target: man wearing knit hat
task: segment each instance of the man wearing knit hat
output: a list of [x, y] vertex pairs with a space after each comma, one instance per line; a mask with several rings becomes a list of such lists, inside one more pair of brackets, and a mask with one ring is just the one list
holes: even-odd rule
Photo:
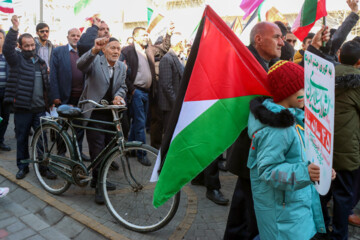
[[318, 232], [325, 233], [325, 225], [323, 220], [319, 196], [314, 187], [313, 182], [320, 180], [320, 168], [313, 163], [309, 164], [305, 158], [304, 137], [304, 113], [302, 109], [304, 105], [304, 68], [294, 63], [286, 61], [280, 61], [271, 67], [268, 74], [269, 90], [273, 98], [261, 97], [253, 99], [250, 103], [250, 112], [248, 124], [248, 134], [252, 141], [247, 165], [250, 170], [250, 175], [255, 212], [260, 235], [260, 239], [288, 239], [297, 240], [310, 239]]

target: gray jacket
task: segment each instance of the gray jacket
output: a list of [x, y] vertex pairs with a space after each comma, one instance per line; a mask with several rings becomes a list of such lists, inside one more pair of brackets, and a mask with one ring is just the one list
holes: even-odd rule
[[[77, 61], [77, 65], [78, 69], [82, 71], [85, 75], [85, 86], [82, 94], [80, 100], [90, 99], [99, 102], [105, 95], [110, 85], [110, 77], [108, 68], [108, 64], [107, 60], [104, 55], [97, 55], [93, 56], [90, 50], [83, 54]], [[126, 67], [124, 63], [117, 61], [114, 66], [114, 80], [113, 84], [112, 93], [113, 97], [118, 96], [125, 98], [127, 90], [125, 82], [126, 76]], [[83, 109], [81, 110], [86, 111], [92, 108], [92, 104], [86, 104], [80, 107]], [[84, 118], [89, 118], [91, 115], [91, 111], [84, 113]]]

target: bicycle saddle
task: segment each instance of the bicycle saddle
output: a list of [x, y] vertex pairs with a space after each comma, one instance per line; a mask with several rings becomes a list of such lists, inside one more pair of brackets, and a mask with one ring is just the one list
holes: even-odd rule
[[57, 109], [57, 113], [62, 117], [81, 117], [82, 113], [80, 108], [71, 106], [66, 104], [59, 106]]

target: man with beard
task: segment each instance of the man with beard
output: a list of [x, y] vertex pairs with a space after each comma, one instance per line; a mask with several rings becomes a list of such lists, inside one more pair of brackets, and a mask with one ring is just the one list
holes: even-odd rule
[[[40, 117], [45, 115], [45, 111], [48, 107], [48, 103], [47, 99], [49, 86], [48, 81], [47, 66], [45, 61], [36, 54], [35, 41], [31, 34], [25, 33], [20, 36], [18, 41], [21, 52], [16, 51], [19, 22], [18, 18], [15, 14], [11, 20], [13, 25], [6, 36], [3, 48], [3, 53], [7, 62], [10, 66], [9, 78], [6, 85], [4, 102], [13, 103], [14, 111], [14, 117], [17, 141], [17, 161], [18, 171], [15, 178], [20, 179], [24, 178], [29, 171], [28, 163], [23, 163], [22, 160], [30, 159], [28, 146], [29, 132], [31, 127], [34, 129], [40, 125]], [[55, 174], [51, 173], [48, 169], [45, 168], [40, 170], [42, 175], [50, 179], [56, 178]]]
[[45, 23], [39, 23], [36, 27], [36, 34], [39, 36], [35, 38], [36, 48], [36, 52], [39, 56], [39, 57], [45, 61], [49, 69], [50, 65], [50, 60], [52, 52], [54, 48], [54, 47], [50, 40], [48, 40], [49, 34], [50, 33], [49, 26]]
[[[128, 68], [126, 82], [128, 90], [128, 98], [131, 123], [130, 128], [129, 141], [140, 141], [144, 143], [146, 142], [145, 135], [145, 129], [146, 119], [149, 107], [149, 97], [151, 91], [156, 89], [151, 88], [156, 80], [155, 67], [155, 56], [159, 55], [163, 56], [170, 48], [170, 40], [174, 27], [170, 26], [162, 44], [154, 46], [149, 43], [149, 35], [145, 28], [140, 27], [136, 27], [133, 31], [134, 44], [128, 46], [123, 49], [121, 53], [121, 60], [126, 62]], [[150, 162], [144, 154], [138, 151], [138, 161], [145, 166], [151, 166]]]

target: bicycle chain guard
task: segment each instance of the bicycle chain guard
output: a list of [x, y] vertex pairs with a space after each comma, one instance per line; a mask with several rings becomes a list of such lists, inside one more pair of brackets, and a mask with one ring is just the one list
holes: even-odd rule
[[80, 187], [86, 187], [90, 179], [87, 173], [86, 169], [85, 169], [80, 165], [74, 165], [72, 169], [72, 176], [74, 181], [76, 185]]

